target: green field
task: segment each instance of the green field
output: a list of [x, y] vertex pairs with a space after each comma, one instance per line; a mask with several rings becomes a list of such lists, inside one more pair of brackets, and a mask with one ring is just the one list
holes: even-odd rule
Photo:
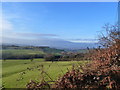
[[27, 54], [25, 53], [30, 54], [44, 54], [44, 52], [39, 50], [33, 50], [21, 49], [13, 49], [15, 50], [11, 49], [13, 50], [9, 49], [4, 50], [6, 49], [2, 50], [2, 53], [6, 53], [10, 54], [8, 53], [17, 54]]
[[[2, 71], [3, 69], [2, 76], [3, 76], [2, 79], [3, 86], [6, 88], [23, 88], [27, 87], [25, 86], [30, 80], [34, 80], [39, 81], [42, 79], [41, 71], [43, 70], [48, 74], [43, 74], [44, 79], [47, 81], [51, 81], [52, 78], [53, 82], [55, 80], [60, 76], [64, 74], [66, 71], [67, 73], [67, 68], [71, 69], [72, 65], [74, 64], [76, 66], [79, 64], [85, 64], [86, 62], [87, 61], [82, 61], [76, 62], [78, 61], [65, 61], [53, 62], [49, 62], [45, 61], [42, 59], [35, 59], [35, 60], [31, 62], [30, 60], [7, 60], [2, 62]], [[43, 64], [43, 69], [42, 67]]]
[[24, 57], [30, 58], [31, 56], [40, 55], [38, 56], [43, 56], [45, 53], [43, 51], [39, 50], [33, 50], [27, 49], [29, 50], [25, 49], [3, 49], [5, 50], [0, 50], [1, 53], [0, 54], [2, 53], [2, 57], [6, 59], [13, 59], [20, 58], [18, 59], [22, 58], [26, 58]]

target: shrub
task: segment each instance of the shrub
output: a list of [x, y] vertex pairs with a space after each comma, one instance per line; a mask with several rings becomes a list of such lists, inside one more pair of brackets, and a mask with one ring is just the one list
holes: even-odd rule
[[73, 69], [73, 70], [66, 73], [63, 77], [59, 78], [56, 82], [55, 88], [99, 88], [97, 89], [104, 88], [116, 89], [120, 88], [120, 31], [118, 26], [111, 26], [113, 27], [106, 26], [106, 30], [108, 35], [106, 36], [102, 36], [100, 39], [101, 44], [106, 48], [101, 48], [95, 49], [91, 51], [90, 50], [91, 56], [89, 57], [93, 60], [92, 63], [89, 64], [84, 67], [81, 68], [82, 72], [81, 73], [80, 69]]
[[44, 56], [46, 62], [47, 61], [59, 61], [59, 60], [61, 56], [62, 55], [58, 55], [48, 54]]
[[[106, 48], [98, 48], [90, 51], [91, 54], [89, 58], [91, 58], [92, 62], [86, 65], [87, 66], [83, 66], [76, 68], [74, 68], [58, 79], [53, 86], [53, 88], [80, 88], [85, 89], [83, 88], [92, 89], [96, 88], [99, 89], [109, 89], [107, 88], [114, 89], [120, 89], [120, 32], [118, 26], [116, 26], [108, 27], [107, 25], [106, 29], [108, 33], [108, 36], [104, 36], [100, 38], [100, 42], [102, 42], [102, 45]], [[36, 83], [33, 82], [32, 84], [28, 84], [29, 87], [26, 88], [32, 87], [35, 88], [36, 88], [37, 84], [39, 86], [39, 83], [36, 84]], [[42, 86], [41, 86], [38, 88], [42, 88]], [[46, 86], [48, 85], [43, 84]], [[40, 86], [42, 84], [41, 82]]]

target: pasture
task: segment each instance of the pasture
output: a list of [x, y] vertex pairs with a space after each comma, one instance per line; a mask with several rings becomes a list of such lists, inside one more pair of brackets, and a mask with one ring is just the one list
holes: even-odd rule
[[[80, 64], [82, 65], [88, 62], [86, 61], [62, 61], [54, 62], [48, 61], [44, 61], [44, 59], [35, 59], [32, 61], [28, 59], [29, 60], [24, 60], [20, 59], [22, 60], [7, 60], [2, 62], [2, 83], [5, 88], [25, 88], [27, 83], [31, 80], [40, 81], [41, 79], [45, 79], [47, 81], [53, 81], [57, 79], [59, 77], [67, 72], [67, 70], [72, 68], [72, 65], [76, 66]], [[47, 73], [45, 74], [41, 74], [41, 71], [45, 71]]]
[[33, 50], [27, 49], [29, 50], [25, 49], [4, 49], [3, 51], [2, 49], [0, 55], [2, 52], [2, 58], [5, 59], [26, 59], [34, 57], [43, 57], [44, 53], [45, 54], [43, 51], [39, 50], [35, 50], [31, 49]]

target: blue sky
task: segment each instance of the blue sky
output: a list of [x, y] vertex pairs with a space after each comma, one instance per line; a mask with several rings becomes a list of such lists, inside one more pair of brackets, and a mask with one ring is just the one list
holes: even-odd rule
[[52, 2], [47, 3], [37, 2], [15, 2], [13, 3], [2, 3], [2, 8], [3, 32], [3, 37], [7, 38], [11, 38], [29, 40], [36, 40], [41, 39], [46, 40], [47, 43], [48, 40], [61, 40], [73, 42], [94, 42], [94, 39], [96, 39], [99, 33], [99, 31], [103, 30], [102, 28], [106, 23], [115, 24], [117, 21], [117, 2], [91, 2], [80, 2], [76, 3], [72, 2], [60, 2], [56, 3]]

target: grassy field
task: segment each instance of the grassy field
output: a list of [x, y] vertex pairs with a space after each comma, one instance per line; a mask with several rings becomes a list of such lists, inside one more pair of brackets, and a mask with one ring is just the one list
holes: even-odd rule
[[[46, 81], [53, 79], [51, 80], [56, 80], [58, 77], [62, 75], [66, 72], [67, 72], [67, 68], [69, 68], [70, 69], [74, 63], [75, 66], [79, 64], [84, 64], [87, 62], [85, 61], [78, 61], [80, 62], [74, 61], [67, 61], [51, 62], [47, 62], [42, 59], [35, 59], [35, 60], [31, 62], [30, 60], [9, 60], [3, 61], [2, 66], [2, 71], [3, 69], [2, 75], [3, 77], [2, 78], [3, 86], [6, 88], [23, 88], [27, 87], [25, 86], [30, 80], [34, 80], [39, 81], [42, 79], [41, 71], [43, 70], [48, 73], [47, 74], [43, 74], [45, 80], [48, 80]], [[42, 67], [43, 64], [43, 69]]]
[[33, 57], [33, 58], [37, 58], [35, 57], [39, 58], [42, 57], [42, 59], [45, 53], [41, 50], [35, 50], [27, 49], [29, 50], [25, 49], [3, 49], [5, 50], [0, 50], [1, 54], [0, 52], [0, 56], [2, 53], [2, 58], [5, 59], [29, 59]]
[[2, 53], [7, 53], [20, 54], [27, 54], [25, 53], [32, 54], [43, 54], [45, 53], [39, 50], [32, 50], [20, 49], [12, 50], [14, 49], [10, 50], [12, 49], [5, 49], [7, 50], [2, 50]]
[[28, 55], [41, 54], [46, 54], [42, 51], [38, 50], [33, 50], [19, 49], [13, 49], [15, 50], [11, 49], [5, 49], [7, 50], [2, 50], [0, 51], [2, 54], [9, 55], [27, 55], [28, 53]]

